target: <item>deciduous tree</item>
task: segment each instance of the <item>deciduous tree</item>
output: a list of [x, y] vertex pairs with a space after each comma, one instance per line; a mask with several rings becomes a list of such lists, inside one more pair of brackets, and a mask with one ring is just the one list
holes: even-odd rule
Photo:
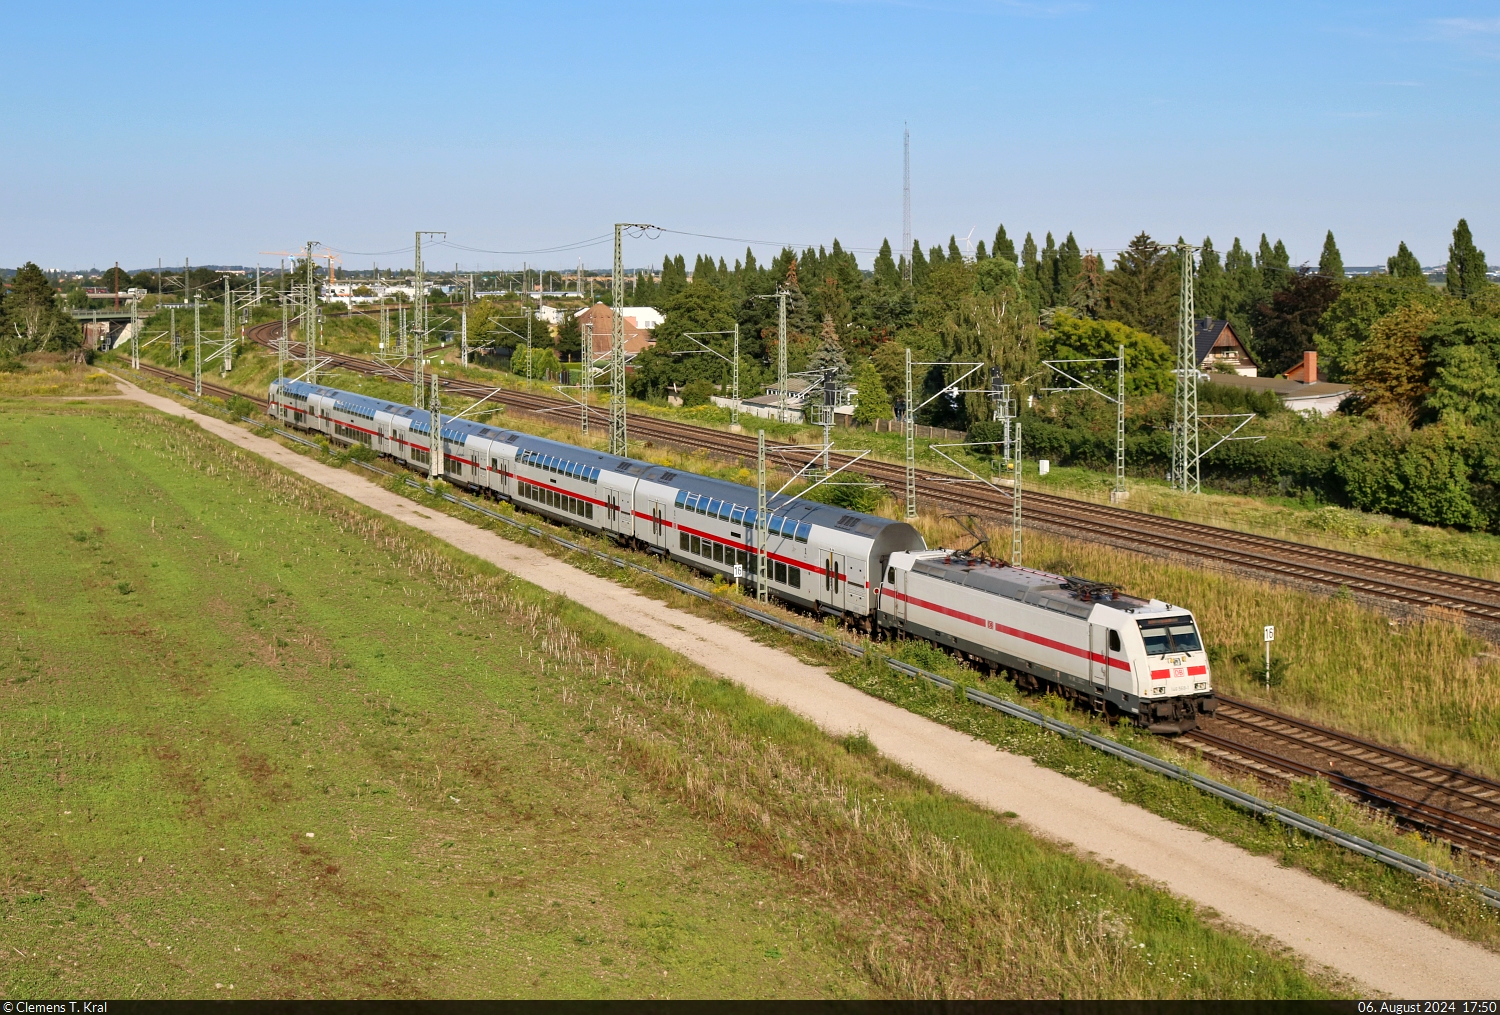
[[1401, 278], [1425, 278], [1420, 262], [1409, 249], [1403, 240], [1399, 245], [1397, 253], [1387, 260], [1387, 269], [1390, 276]]

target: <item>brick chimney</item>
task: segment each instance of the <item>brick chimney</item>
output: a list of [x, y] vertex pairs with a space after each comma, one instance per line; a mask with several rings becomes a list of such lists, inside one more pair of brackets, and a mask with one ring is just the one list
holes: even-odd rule
[[1305, 351], [1303, 358], [1303, 382], [1309, 384], [1316, 383], [1318, 379], [1317, 368], [1317, 351]]

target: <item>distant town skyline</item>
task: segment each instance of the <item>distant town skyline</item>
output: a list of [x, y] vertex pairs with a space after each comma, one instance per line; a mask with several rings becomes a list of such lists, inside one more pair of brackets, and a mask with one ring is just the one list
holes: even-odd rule
[[969, 234], [988, 242], [1001, 222], [1013, 238], [1075, 235], [1083, 248], [1116, 251], [1143, 229], [1163, 241], [1284, 239], [1294, 263], [1316, 262], [1326, 229], [1333, 229], [1347, 265], [1380, 265], [1404, 240], [1424, 265], [1442, 264], [1453, 223], [1466, 217], [1480, 246], [1500, 259], [1500, 215], [1490, 170], [1496, 163], [1500, 19], [1487, 4], [1261, 4], [1250, 7], [953, 1], [941, 3], [782, 3], [747, 9], [664, 4], [565, 10], [455, 4], [411, 12], [383, 5], [265, 13], [170, 5], [131, 12], [87, 4], [62, 16], [36, 5], [7, 13], [7, 143], [0, 152], [0, 264], [69, 269], [195, 263], [270, 265], [311, 238], [342, 253], [347, 268], [410, 266], [413, 229], [447, 229], [449, 242], [427, 255], [436, 268], [609, 267], [611, 224], [625, 218], [681, 231], [626, 243], [626, 265], [640, 268], [675, 254], [743, 257], [747, 238], [763, 260], [781, 243], [827, 245], [837, 238], [868, 268], [882, 239], [901, 246], [901, 126], [911, 127], [913, 235], [927, 247]]

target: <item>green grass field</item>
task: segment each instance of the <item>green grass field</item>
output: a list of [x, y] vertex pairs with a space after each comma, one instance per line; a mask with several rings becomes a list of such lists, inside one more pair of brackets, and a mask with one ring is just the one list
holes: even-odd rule
[[1318, 996], [1328, 989], [1287, 959], [1213, 926], [1181, 902], [1046, 845], [997, 817], [946, 797], [850, 741], [844, 745], [616, 626], [287, 475], [182, 423], [122, 405], [44, 406], [0, 402], [0, 514], [7, 581], [0, 589], [3, 694], [0, 927], [4, 996], [222, 997], [461, 996], [927, 996], [1252, 997]]

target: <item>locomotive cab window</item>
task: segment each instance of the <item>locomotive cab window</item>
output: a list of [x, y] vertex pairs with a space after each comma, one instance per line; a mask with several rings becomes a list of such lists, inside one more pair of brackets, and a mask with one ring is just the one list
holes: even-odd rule
[[1110, 651], [1116, 653], [1121, 652], [1121, 641], [1118, 631], [1111, 629], [1108, 635], [1108, 643]]
[[1192, 618], [1183, 616], [1162, 618], [1144, 619], [1138, 621], [1148, 655], [1162, 655], [1174, 652], [1193, 652], [1202, 650], [1202, 644]]
[[893, 566], [892, 568], [888, 568], [887, 575], [887, 582], [893, 585], [895, 584], [895, 574]]

